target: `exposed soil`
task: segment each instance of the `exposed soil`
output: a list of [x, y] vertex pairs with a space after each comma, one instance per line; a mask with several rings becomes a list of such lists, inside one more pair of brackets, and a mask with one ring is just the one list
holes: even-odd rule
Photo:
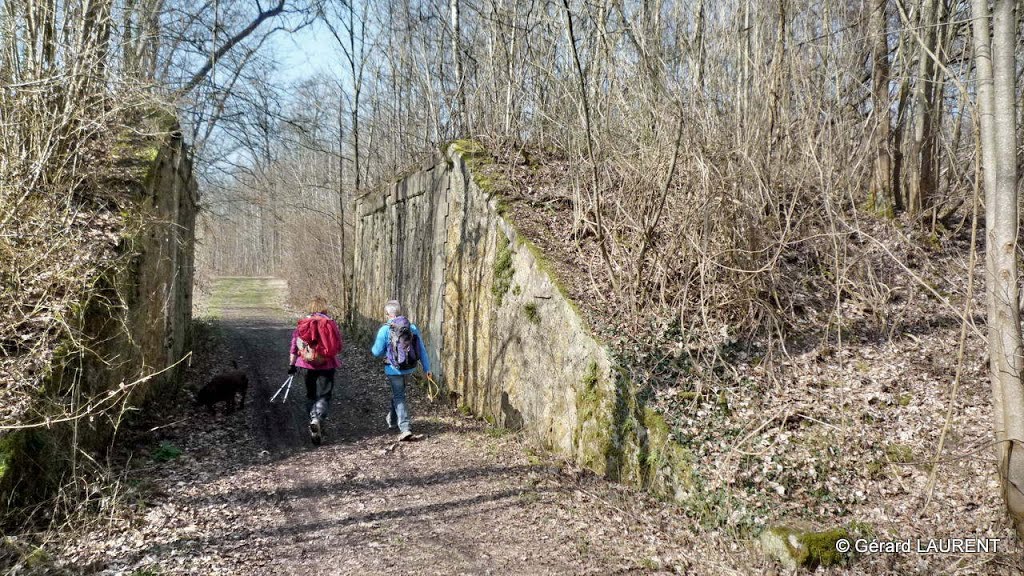
[[[186, 406], [163, 416], [174, 423], [160, 430], [137, 455], [128, 477], [139, 501], [94, 529], [64, 544], [56, 555], [79, 572], [110, 574], [501, 574], [764, 573], [774, 566], [751, 548], [715, 535], [694, 536], [684, 515], [675, 508], [530, 450], [520, 438], [428, 401], [421, 389], [410, 389], [414, 431], [428, 436], [420, 442], [399, 443], [383, 422], [389, 396], [381, 365], [360, 343], [346, 342], [323, 446], [314, 447], [307, 437], [303, 387], [294, 385], [286, 404], [268, 402], [285, 377], [288, 339], [294, 318], [280, 304], [284, 283], [269, 279], [224, 279], [215, 284], [210, 306], [219, 340], [228, 343], [226, 352], [209, 340], [196, 342], [198, 356], [192, 370], [198, 383], [211, 372], [210, 363], [235, 357], [252, 379], [245, 410], [211, 416]], [[158, 462], [153, 448], [158, 443], [182, 450], [181, 456]]]

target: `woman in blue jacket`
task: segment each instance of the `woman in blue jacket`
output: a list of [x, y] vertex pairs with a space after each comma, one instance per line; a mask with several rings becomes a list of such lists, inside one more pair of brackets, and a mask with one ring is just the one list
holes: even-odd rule
[[[405, 390], [409, 375], [415, 370], [417, 359], [428, 377], [432, 377], [429, 359], [420, 333], [415, 324], [411, 324], [402, 316], [400, 302], [390, 299], [384, 306], [388, 321], [378, 330], [371, 352], [378, 357], [386, 356], [388, 362], [385, 368], [385, 374], [389, 381], [392, 392], [391, 407], [385, 419], [389, 429], [399, 428], [400, 433], [399, 440], [408, 440], [413, 438], [409, 414], [406, 402]], [[403, 342], [398, 341], [400, 334], [399, 330], [408, 324], [412, 338]], [[401, 349], [403, 345], [412, 346], [409, 350]]]

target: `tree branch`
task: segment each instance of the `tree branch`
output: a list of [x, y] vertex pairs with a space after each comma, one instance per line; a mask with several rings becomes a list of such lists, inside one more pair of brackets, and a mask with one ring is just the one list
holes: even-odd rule
[[246, 38], [264, 22], [281, 14], [284, 10], [286, 0], [278, 0], [278, 4], [269, 10], [261, 11], [251, 23], [231, 38], [211, 55], [203, 66], [194, 74], [186, 85], [177, 92], [177, 97], [185, 96], [199, 85], [209, 73], [217, 61], [230, 51], [233, 47]]

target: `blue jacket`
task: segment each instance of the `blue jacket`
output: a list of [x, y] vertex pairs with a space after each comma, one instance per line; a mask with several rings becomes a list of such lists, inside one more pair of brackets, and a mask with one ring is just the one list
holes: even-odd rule
[[[373, 345], [371, 350], [374, 356], [379, 357], [386, 356], [389, 340], [390, 324], [384, 324], [378, 331]], [[429, 357], [425, 348], [422, 337], [416, 325], [411, 323], [411, 330], [417, 336], [420, 358], [420, 362], [425, 372], [431, 372]], [[385, 367], [385, 374], [392, 375], [403, 375], [412, 373], [416, 369], [399, 370], [388, 363]]]

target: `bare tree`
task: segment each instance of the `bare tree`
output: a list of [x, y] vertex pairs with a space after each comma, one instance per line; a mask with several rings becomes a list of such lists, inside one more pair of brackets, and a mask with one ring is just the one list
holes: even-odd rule
[[335, 27], [330, 17], [324, 16], [326, 25], [340, 47], [349, 67], [352, 98], [351, 114], [353, 151], [352, 156], [353, 166], [354, 188], [357, 191], [361, 189], [362, 177], [360, 166], [360, 116], [361, 100], [364, 84], [364, 73], [367, 63], [366, 27], [367, 19], [366, 5], [364, 3], [362, 13], [357, 16], [354, 2], [347, 2], [343, 13], [337, 15], [342, 27], [342, 35]]
[[213, 68], [215, 64], [237, 45], [248, 37], [265, 22], [278, 16], [284, 12], [285, 0], [278, 0], [277, 4], [266, 10], [260, 9], [256, 16], [245, 26], [229, 38], [209, 55], [206, 61], [199, 69], [195, 71], [184, 85], [178, 92], [179, 96], [185, 95], [194, 89], [203, 81]]
[[465, 96], [465, 81], [463, 67], [461, 30], [461, 13], [459, 0], [449, 0], [449, 7], [451, 23], [453, 60], [455, 68], [456, 99], [458, 108], [457, 113], [459, 120], [457, 130], [463, 134], [469, 129], [468, 114]]
[[933, 207], [937, 191], [938, 161], [936, 142], [940, 118], [944, 65], [938, 59], [943, 52], [941, 46], [946, 17], [946, 3], [941, 0], [921, 0], [918, 23], [912, 33], [918, 49], [917, 59], [918, 67], [912, 98], [913, 106], [912, 125], [913, 129], [909, 134], [907, 154], [910, 160], [906, 176], [907, 184], [907, 209], [913, 214], [919, 214]]
[[990, 364], [993, 399], [997, 462], [1004, 500], [1019, 534], [1024, 534], [1024, 382], [1022, 378], [1022, 344], [1018, 298], [1017, 238], [1019, 225], [1017, 188], [1016, 131], [1016, 3], [1012, 0], [995, 0], [991, 16], [987, 0], [974, 0], [972, 5], [978, 102], [985, 190], [988, 311]]
[[872, 38], [872, 113], [874, 117], [874, 137], [870, 140], [876, 154], [869, 194], [869, 204], [876, 213], [889, 216], [894, 215], [895, 207], [892, 185], [891, 131], [889, 55], [888, 36], [887, 0], [875, 0], [871, 5], [869, 32]]

